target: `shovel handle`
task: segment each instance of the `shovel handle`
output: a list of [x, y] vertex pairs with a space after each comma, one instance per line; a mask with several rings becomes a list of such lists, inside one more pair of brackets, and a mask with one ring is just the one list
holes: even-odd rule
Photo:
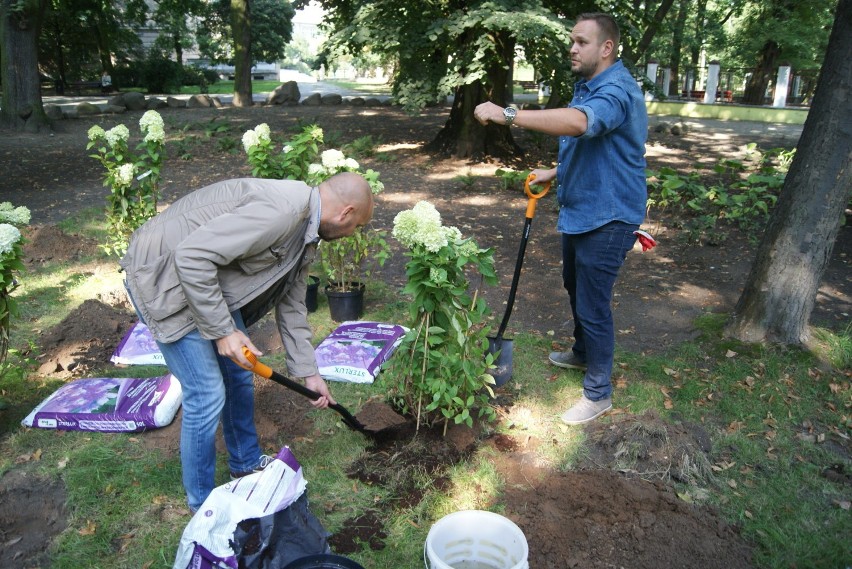
[[239, 366], [267, 379], [270, 379], [285, 386], [314, 401], [322, 396], [315, 391], [274, 371], [267, 365], [259, 361], [255, 355], [244, 345], [242, 349], [244, 357], [249, 361], [250, 366], [246, 366], [235, 360], [232, 360]]
[[538, 200], [548, 193], [552, 184], [550, 181], [543, 183], [543, 190], [537, 193], [533, 192], [531, 188], [531, 182], [536, 179], [535, 173], [530, 173], [526, 179], [525, 184], [525, 195], [529, 198], [527, 207], [526, 216], [527, 219], [532, 219], [535, 214], [536, 205]]
[[[239, 366], [265, 378], [276, 382], [314, 401], [322, 397], [319, 393], [281, 374], [274, 371], [268, 366], [259, 361], [255, 355], [245, 346], [242, 347], [243, 354], [250, 364], [250, 366], [246, 366], [235, 360], [232, 360]], [[365, 426], [346, 409], [338, 403], [328, 404], [330, 408], [339, 414], [346, 425], [354, 430], [367, 434], [368, 432]]]

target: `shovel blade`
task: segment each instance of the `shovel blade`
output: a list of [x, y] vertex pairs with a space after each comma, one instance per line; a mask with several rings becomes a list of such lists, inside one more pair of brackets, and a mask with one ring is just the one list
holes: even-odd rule
[[495, 379], [496, 387], [500, 387], [507, 383], [511, 378], [513, 369], [512, 365], [513, 347], [512, 340], [500, 338], [494, 338], [488, 337], [489, 347], [489, 353], [493, 355], [497, 354], [496, 358], [494, 362], [495, 368], [490, 372]]

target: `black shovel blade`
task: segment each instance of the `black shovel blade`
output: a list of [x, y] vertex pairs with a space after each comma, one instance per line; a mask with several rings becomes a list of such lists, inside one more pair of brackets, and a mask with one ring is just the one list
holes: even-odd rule
[[513, 344], [511, 340], [498, 337], [494, 338], [488, 337], [489, 347], [489, 354], [497, 354], [494, 364], [496, 367], [490, 372], [495, 380], [496, 387], [500, 387], [507, 383], [511, 378], [513, 369], [512, 363], [513, 353]]

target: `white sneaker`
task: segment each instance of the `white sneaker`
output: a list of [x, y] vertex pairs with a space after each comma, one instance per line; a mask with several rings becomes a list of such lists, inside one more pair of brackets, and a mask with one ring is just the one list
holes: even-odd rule
[[577, 425], [589, 422], [599, 417], [612, 409], [612, 403], [611, 398], [602, 399], [597, 401], [591, 401], [583, 395], [580, 400], [575, 404], [561, 416], [561, 420], [568, 425]]
[[263, 471], [274, 459], [274, 457], [267, 455], [261, 455], [258, 466], [252, 470], [244, 472], [231, 472], [230, 475], [231, 480], [235, 480], [255, 473]]

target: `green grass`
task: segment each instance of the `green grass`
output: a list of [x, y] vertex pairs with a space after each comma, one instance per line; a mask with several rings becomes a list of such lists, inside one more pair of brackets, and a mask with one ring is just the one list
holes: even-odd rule
[[[617, 352], [615, 404], [622, 413], [658, 412], [664, 419], [700, 423], [712, 436], [712, 476], [700, 486], [676, 484], [682, 498], [716, 508], [754, 544], [759, 568], [848, 567], [851, 557], [848, 538], [852, 533], [848, 487], [825, 479], [823, 470], [836, 463], [852, 471], [848, 439], [852, 425], [852, 334], [818, 330], [812, 352], [768, 346], [747, 346], [722, 338], [723, 315], [706, 315], [696, 323], [703, 336], [662, 356]], [[0, 474], [17, 467], [65, 483], [69, 526], [55, 542], [50, 567], [171, 568], [180, 536], [189, 518], [185, 509], [178, 459], [144, 447], [144, 434], [133, 435], [63, 432], [20, 428], [19, 420], [61, 382], [36, 378], [34, 353], [12, 352], [0, 379], [0, 395], [6, 407], [0, 416]], [[553, 337], [519, 333], [514, 339], [514, 377], [503, 389], [515, 402], [492, 430], [554, 442], [539, 447], [537, 461], [560, 471], [574, 468], [585, 452], [584, 431], [563, 426], [557, 416], [581, 391], [581, 373], [553, 370], [542, 356], [550, 350]], [[384, 511], [388, 547], [377, 552], [368, 548], [349, 556], [370, 569], [416, 567], [431, 523], [461, 508], [483, 508], [499, 511], [502, 483], [493, 466], [493, 449], [484, 446], [468, 460], [452, 467], [450, 490], [439, 491], [423, 476], [424, 500], [414, 507]], [[311, 412], [319, 438], [292, 441], [291, 448], [306, 470], [312, 510], [329, 532], [388, 497], [390, 491], [347, 479], [346, 467], [365, 450], [366, 438], [344, 427], [335, 413]], [[13, 330], [12, 346], [19, 346], [59, 321], [86, 298], [94, 298], [98, 290], [115, 286], [114, 260], [99, 255], [76, 264], [45, 264], [24, 275], [17, 295], [22, 311]], [[366, 319], [399, 322], [406, 318], [408, 303], [396, 291], [377, 281], [368, 288]], [[368, 396], [384, 392], [382, 375], [374, 385], [334, 384], [335, 397], [354, 413]], [[96, 213], [89, 211], [62, 224], [64, 229], [98, 237], [105, 230]], [[318, 340], [335, 328], [322, 294], [318, 310], [309, 317]], [[118, 369], [105, 364], [104, 374], [161, 375], [160, 367]], [[282, 354], [264, 358], [272, 368], [283, 365]]]

